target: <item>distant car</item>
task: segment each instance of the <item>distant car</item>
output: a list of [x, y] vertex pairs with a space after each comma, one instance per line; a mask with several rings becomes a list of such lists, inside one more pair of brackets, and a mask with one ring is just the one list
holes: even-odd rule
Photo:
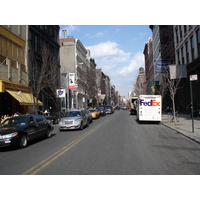
[[108, 105], [106, 105], [105, 107], [104, 105], [105, 111], [105, 113], [108, 114], [113, 114], [114, 112], [114, 110], [112, 106]]
[[100, 111], [99, 111], [95, 108], [91, 108], [89, 109], [88, 109], [91, 114], [93, 119], [96, 119], [100, 117]]
[[124, 106], [121, 106], [122, 111], [123, 110], [127, 110], [127, 106], [126, 105], [122, 105]]
[[60, 131], [64, 130], [75, 129], [80, 129], [82, 130], [85, 126], [89, 126], [89, 123], [88, 118], [84, 112], [82, 111], [84, 110], [76, 109], [78, 110], [73, 110], [67, 111], [64, 115], [60, 120], [59, 125], [59, 129]]
[[21, 115], [23, 116], [18, 116], [6, 119], [0, 125], [0, 147], [9, 146], [20, 146], [18, 147], [23, 148], [27, 147], [29, 141], [33, 140], [39, 137], [46, 136], [44, 137], [50, 138], [52, 135], [52, 131], [54, 127], [51, 122], [41, 115]]
[[105, 116], [106, 114], [104, 107], [99, 107], [96, 109], [100, 112], [100, 116]]

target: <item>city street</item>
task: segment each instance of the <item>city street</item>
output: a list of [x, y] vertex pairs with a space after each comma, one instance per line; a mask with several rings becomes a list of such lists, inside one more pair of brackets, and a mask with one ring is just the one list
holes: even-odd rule
[[26, 149], [0, 149], [0, 175], [29, 175], [39, 175], [173, 175], [200, 174], [200, 145], [186, 137], [162, 125], [145, 123], [141, 124], [137, 123], [135, 115], [130, 115], [127, 110], [114, 111], [114, 113], [93, 121], [90, 126], [82, 130], [73, 130], [60, 132], [57, 125], [55, 126], [52, 137], [48, 139], [42, 139], [32, 142]]

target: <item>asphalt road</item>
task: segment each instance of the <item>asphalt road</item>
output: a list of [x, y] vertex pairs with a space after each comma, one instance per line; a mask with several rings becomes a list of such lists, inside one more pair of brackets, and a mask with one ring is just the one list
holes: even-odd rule
[[200, 174], [200, 144], [193, 141], [160, 124], [138, 124], [133, 115], [129, 115], [129, 111], [122, 110], [93, 121], [93, 123], [82, 131], [78, 130], [59, 132], [57, 125], [53, 132], [53, 137], [48, 139], [41, 139], [31, 143], [26, 149], [0, 149], [0, 175], [20, 175], [24, 174], [43, 175], [158, 175], [173, 175]]

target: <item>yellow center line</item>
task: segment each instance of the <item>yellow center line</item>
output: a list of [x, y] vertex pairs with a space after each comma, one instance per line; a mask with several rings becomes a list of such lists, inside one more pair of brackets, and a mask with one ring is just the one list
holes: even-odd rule
[[24, 173], [21, 175], [34, 175], [50, 164], [55, 160], [58, 158], [73, 147], [80, 142], [85, 138], [88, 136], [100, 127], [103, 123], [107, 122], [106, 120], [102, 122], [101, 123], [91, 130], [87, 132], [78, 138], [73, 141], [69, 144], [59, 150], [53, 154], [36, 165], [28, 170]]

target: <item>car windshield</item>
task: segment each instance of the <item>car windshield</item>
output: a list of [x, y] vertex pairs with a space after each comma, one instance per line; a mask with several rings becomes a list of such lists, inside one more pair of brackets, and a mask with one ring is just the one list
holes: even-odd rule
[[105, 106], [106, 109], [111, 109], [111, 106]]
[[18, 126], [22, 126], [27, 124], [27, 121], [25, 117], [21, 118], [9, 118], [2, 122], [2, 124], [0, 124], [0, 127], [11, 127]]
[[80, 117], [81, 116], [81, 112], [79, 111], [68, 111], [70, 112], [66, 112], [64, 117]]

